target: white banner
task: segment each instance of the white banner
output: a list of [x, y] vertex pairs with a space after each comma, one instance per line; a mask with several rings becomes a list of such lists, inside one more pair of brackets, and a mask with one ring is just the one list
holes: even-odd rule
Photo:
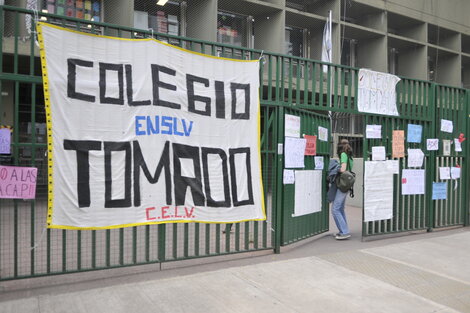
[[358, 111], [361, 112], [373, 113], [383, 115], [390, 115], [397, 116], [399, 115], [396, 104], [396, 84], [401, 80], [397, 76], [390, 74], [373, 71], [365, 69], [359, 69], [358, 90]]
[[261, 174], [259, 131], [260, 114], [258, 94], [259, 86], [259, 62], [218, 58], [189, 51], [150, 39], [131, 40], [86, 34], [42, 23], [38, 27], [40, 38], [48, 129], [49, 170], [50, 168], [48, 228], [85, 229], [113, 228], [166, 222], [234, 222], [265, 219]]

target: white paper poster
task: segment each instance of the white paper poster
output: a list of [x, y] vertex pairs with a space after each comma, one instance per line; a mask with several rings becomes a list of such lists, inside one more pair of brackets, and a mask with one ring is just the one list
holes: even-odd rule
[[376, 146], [372, 147], [372, 160], [375, 161], [383, 161], [386, 159], [386, 155], [385, 146]]
[[458, 138], [455, 138], [454, 141], [454, 148], [456, 152], [462, 152], [462, 150], [461, 143]]
[[451, 153], [451, 142], [453, 141], [449, 140], [443, 140], [443, 155], [445, 156], [449, 156]]
[[390, 170], [394, 174], [399, 174], [399, 160], [386, 160], [386, 165]]
[[397, 76], [390, 74], [373, 71], [365, 69], [360, 69], [358, 75], [359, 79], [358, 86], [358, 111], [378, 114], [398, 116], [398, 113], [396, 103], [396, 84], [401, 80]]
[[301, 125], [300, 116], [296, 116], [287, 114], [285, 114], [285, 136], [294, 137], [300, 137], [300, 127]]
[[328, 141], [328, 129], [320, 126], [318, 128], [318, 139], [321, 141]]
[[424, 154], [421, 149], [408, 149], [408, 167], [422, 167], [424, 159]]
[[382, 125], [367, 125], [366, 128], [366, 138], [371, 139], [380, 139], [382, 138], [381, 131]]
[[316, 170], [309, 170], [301, 171], [297, 170], [295, 173], [296, 180], [295, 187], [295, 201], [294, 212], [293, 216], [295, 217], [313, 213], [321, 211], [322, 207], [322, 171]]
[[151, 39], [126, 39], [100, 36], [43, 23], [38, 26], [46, 105], [47, 127], [49, 137], [50, 193], [47, 221], [48, 228], [77, 229], [104, 229], [175, 222], [238, 222], [248, 220], [265, 220], [262, 184], [259, 139], [259, 61], [232, 60], [199, 54]]
[[315, 156], [314, 159], [315, 165], [315, 169], [318, 170], [322, 170], [324, 167], [324, 160], [323, 156]]
[[461, 168], [457, 167], [451, 167], [451, 178], [454, 179], [459, 179], [461, 175]]
[[393, 217], [393, 168], [388, 166], [387, 166], [386, 162], [364, 161], [364, 218], [365, 222], [389, 219]]
[[425, 194], [425, 169], [402, 169], [402, 195], [412, 195]]
[[443, 132], [452, 133], [453, 131], [453, 122], [449, 120], [441, 119], [441, 131]]
[[284, 169], [283, 174], [283, 184], [294, 184], [295, 182], [295, 177], [294, 170]]
[[450, 167], [439, 167], [439, 179], [442, 180], [446, 180], [451, 178], [451, 174]]
[[306, 140], [303, 138], [285, 137], [285, 143], [284, 145], [285, 149], [284, 153], [285, 157], [285, 168], [304, 168], [304, 155], [306, 144]]
[[432, 138], [434, 139], [427, 139], [427, 150], [429, 151], [438, 150], [439, 148], [439, 139], [438, 139]]

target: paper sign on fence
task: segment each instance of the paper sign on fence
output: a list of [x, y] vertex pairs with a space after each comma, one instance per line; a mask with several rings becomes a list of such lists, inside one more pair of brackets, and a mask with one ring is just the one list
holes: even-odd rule
[[316, 148], [317, 140], [317, 136], [305, 135], [304, 136], [304, 137], [306, 141], [305, 155], [310, 155], [308, 156], [316, 155]]
[[424, 154], [421, 149], [408, 149], [408, 167], [422, 167], [424, 158]]
[[390, 74], [373, 71], [365, 69], [360, 69], [358, 75], [359, 79], [358, 84], [358, 111], [378, 114], [398, 116], [398, 113], [396, 103], [396, 84], [401, 79], [394, 75]]
[[375, 161], [383, 161], [386, 159], [386, 155], [385, 146], [374, 146], [376, 147], [372, 147], [372, 160]]
[[438, 139], [432, 138], [434, 139], [427, 139], [427, 150], [430, 151], [434, 151], [439, 149], [439, 139]]
[[11, 133], [10, 129], [6, 128], [1, 128], [0, 131], [0, 154], [10, 154], [11, 140]]
[[366, 222], [379, 220], [390, 219], [393, 215], [393, 168], [388, 166], [387, 162], [364, 161], [364, 219]]
[[454, 148], [456, 152], [462, 152], [462, 148], [461, 143], [458, 138], [455, 138], [454, 141]]
[[449, 133], [452, 133], [453, 131], [453, 122], [450, 120], [441, 119], [441, 131]]
[[322, 171], [314, 170], [307, 170], [301, 171], [297, 170], [295, 173], [296, 180], [295, 187], [295, 198], [294, 215], [295, 217], [313, 213], [321, 211], [322, 207]]
[[366, 138], [371, 139], [375, 139], [373, 138], [380, 139], [382, 138], [381, 131], [382, 125], [367, 125], [366, 128]]
[[318, 170], [323, 170], [324, 166], [324, 160], [323, 156], [315, 156], [314, 159], [315, 165], [315, 169]]
[[410, 143], [419, 143], [421, 142], [422, 134], [422, 129], [423, 129], [422, 125], [408, 124], [407, 135], [407, 141]]
[[300, 137], [300, 129], [301, 123], [300, 116], [296, 116], [287, 114], [285, 114], [285, 136], [294, 137]]
[[294, 184], [295, 182], [295, 177], [294, 170], [284, 169], [283, 174], [283, 184]]
[[425, 170], [417, 169], [418, 170], [408, 169], [403, 169], [402, 172], [402, 195], [408, 195], [425, 194]]
[[405, 138], [404, 134], [404, 130], [395, 130], [393, 131], [392, 140], [392, 158], [403, 158], [405, 155], [405, 149], [404, 138]]
[[432, 185], [432, 200], [445, 200], [447, 197], [447, 182], [433, 182]]
[[390, 171], [394, 174], [399, 174], [399, 160], [387, 160], [385, 161], [386, 165]]
[[285, 149], [284, 153], [285, 157], [285, 168], [304, 168], [304, 155], [306, 144], [306, 140], [303, 138], [285, 137], [285, 143], [284, 145]]
[[34, 199], [36, 192], [37, 168], [27, 167], [5, 166], [0, 166], [0, 198], [17, 199]]
[[451, 167], [451, 178], [454, 179], [459, 179], [461, 175], [461, 168], [457, 167]]
[[320, 126], [318, 128], [318, 139], [321, 141], [328, 141], [328, 129]]
[[446, 180], [451, 178], [451, 174], [450, 167], [439, 167], [439, 176], [440, 180]]

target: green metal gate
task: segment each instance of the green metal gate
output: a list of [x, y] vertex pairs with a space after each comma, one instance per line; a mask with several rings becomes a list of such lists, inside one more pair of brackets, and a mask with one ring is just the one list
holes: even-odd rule
[[[453, 143], [449, 154], [444, 156], [443, 145], [443, 140], [449, 140], [452, 144], [460, 133], [468, 133], [468, 105], [465, 90], [417, 80], [404, 79], [397, 84], [397, 104], [400, 117], [393, 117], [370, 115], [365, 115], [365, 124], [382, 124], [382, 139], [368, 139], [364, 137], [364, 160], [371, 160], [371, 147], [376, 146], [386, 146], [387, 159], [392, 159], [392, 130], [404, 130], [406, 135], [408, 124], [414, 124], [423, 126], [422, 139], [420, 143], [410, 143], [405, 141], [405, 154], [407, 148], [416, 149], [421, 149], [425, 155], [423, 167], [425, 171], [425, 195], [402, 195], [401, 170], [407, 168], [408, 155], [403, 158], [399, 158], [400, 174], [394, 176], [393, 217], [388, 220], [369, 222], [363, 222], [363, 236], [379, 235], [410, 231], [423, 230], [431, 231], [435, 228], [463, 225], [468, 225], [468, 204], [467, 200], [468, 186], [468, 167], [466, 141], [462, 145], [462, 152], [456, 152]], [[456, 180], [444, 180], [439, 177], [439, 167], [461, 167], [461, 178]], [[433, 182], [447, 182], [447, 200], [432, 200]], [[427, 150], [427, 138], [439, 138], [439, 151]], [[442, 132], [440, 128], [442, 119], [452, 121], [453, 127], [453, 133]]]
[[[319, 125], [328, 129], [330, 134], [329, 112], [359, 114], [357, 109], [358, 69], [346, 66], [322, 63], [318, 61], [205, 41], [154, 33], [150, 31], [44, 13], [39, 12], [39, 18], [66, 27], [98, 34], [130, 38], [153, 37], [187, 49], [207, 54], [240, 59], [264, 59], [260, 67], [261, 137], [262, 169], [267, 215], [267, 221], [235, 224], [232, 231], [224, 232], [226, 224], [172, 224], [132, 227], [123, 229], [84, 231], [46, 229], [47, 178], [45, 113], [39, 50], [22, 25], [25, 15], [30, 15], [34, 26], [34, 12], [12, 6], [0, 6], [0, 86], [2, 90], [0, 101], [0, 123], [13, 126], [12, 154], [0, 158], [1, 164], [38, 167], [37, 199], [33, 200], [12, 200], [0, 199], [0, 280], [5, 280], [189, 259], [271, 249], [280, 253], [279, 247], [328, 230], [328, 212], [325, 193], [322, 189], [322, 212], [292, 218], [295, 186], [283, 184], [284, 155], [279, 152], [278, 145], [284, 143], [284, 115], [288, 114], [301, 116], [301, 133], [315, 135]], [[406, 145], [410, 148], [420, 148], [425, 152], [426, 192], [425, 196], [402, 196], [400, 192], [400, 175], [394, 178], [394, 218], [384, 221], [363, 223], [363, 236], [369, 236], [469, 224], [468, 184], [470, 168], [467, 163], [470, 139], [463, 143], [463, 151], [444, 156], [442, 151], [427, 151], [424, 143]], [[423, 125], [423, 138], [454, 139], [461, 131], [470, 138], [470, 91], [417, 80], [404, 79], [397, 85], [399, 118], [364, 114], [364, 124], [383, 124], [382, 139], [363, 140], [363, 158], [369, 159], [372, 145], [385, 145], [390, 152], [392, 130], [405, 129], [408, 123]], [[432, 182], [439, 181], [438, 166], [462, 166], [462, 176], [456, 189], [454, 184], [448, 184], [448, 200], [431, 200]], [[323, 180], [328, 166], [331, 142], [317, 141], [317, 154], [324, 157]], [[439, 131], [440, 118], [454, 121], [454, 134], [444, 134]], [[306, 170], [313, 169], [313, 157], [306, 157]], [[406, 158], [400, 160], [400, 169], [406, 168]]]
[[[330, 146], [329, 141], [322, 141], [318, 140], [318, 126], [328, 129], [328, 134], [330, 134], [330, 122], [328, 116], [318, 114], [305, 110], [290, 108], [284, 108], [284, 114], [294, 115], [300, 117], [300, 134], [313, 135], [317, 135], [316, 148], [316, 156], [323, 156], [324, 164], [322, 171], [321, 210], [322, 211], [300, 216], [294, 216], [295, 198], [295, 188], [299, 188], [297, 183], [280, 185], [281, 179], [279, 179], [279, 185], [278, 189], [281, 190], [282, 198], [282, 223], [281, 244], [285, 245], [325, 232], [329, 230], [329, 208], [326, 195], [326, 178], [329, 162]], [[301, 170], [316, 170], [313, 156], [304, 156], [305, 167]], [[280, 130], [279, 134], [284, 135], [284, 119], [280, 119]], [[283, 152], [281, 161], [286, 158]], [[286, 138], [283, 135], [280, 141]], [[295, 171], [296, 175], [299, 172]]]

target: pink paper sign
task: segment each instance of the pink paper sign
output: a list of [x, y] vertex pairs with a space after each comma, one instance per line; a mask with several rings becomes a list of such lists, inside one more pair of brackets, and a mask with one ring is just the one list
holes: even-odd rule
[[0, 198], [21, 199], [35, 199], [36, 188], [37, 168], [27, 167], [4, 166], [0, 166]]
[[1, 129], [0, 130], [0, 154], [10, 154], [11, 133], [8, 128], [3, 128]]

